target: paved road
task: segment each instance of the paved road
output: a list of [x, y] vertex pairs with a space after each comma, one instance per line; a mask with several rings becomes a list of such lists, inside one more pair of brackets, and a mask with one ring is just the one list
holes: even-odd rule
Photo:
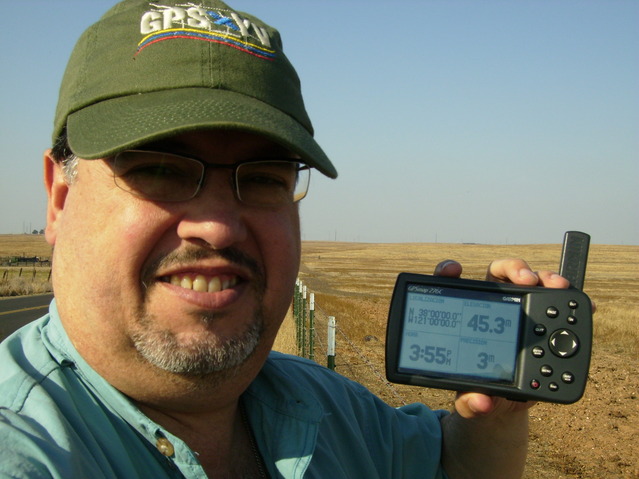
[[39, 294], [41, 295], [22, 296], [0, 299], [0, 341], [17, 329], [25, 324], [42, 316], [48, 312], [48, 307], [54, 295], [50, 294]]

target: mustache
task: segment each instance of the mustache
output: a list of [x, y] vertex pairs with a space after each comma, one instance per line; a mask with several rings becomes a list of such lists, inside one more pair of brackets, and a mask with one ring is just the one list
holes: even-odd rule
[[161, 269], [166, 269], [174, 265], [188, 264], [207, 259], [223, 259], [239, 267], [244, 268], [251, 272], [253, 279], [257, 280], [259, 284], [265, 285], [265, 273], [257, 261], [239, 249], [231, 247], [217, 250], [190, 246], [182, 250], [170, 252], [155, 259], [143, 267], [141, 275], [142, 283], [146, 286], [150, 285], [158, 275], [157, 272]]

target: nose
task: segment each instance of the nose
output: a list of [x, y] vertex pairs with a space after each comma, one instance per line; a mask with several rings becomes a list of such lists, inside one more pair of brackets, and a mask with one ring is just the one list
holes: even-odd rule
[[245, 208], [236, 198], [229, 174], [224, 169], [209, 173], [197, 196], [183, 204], [183, 212], [179, 222], [177, 232], [179, 237], [187, 241], [199, 243], [203, 242], [216, 249], [223, 249], [245, 240], [247, 235], [247, 228], [244, 215]]

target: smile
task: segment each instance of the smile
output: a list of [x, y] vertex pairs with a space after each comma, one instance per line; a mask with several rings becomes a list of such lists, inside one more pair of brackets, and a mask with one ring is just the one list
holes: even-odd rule
[[194, 276], [186, 274], [177, 274], [167, 277], [163, 277], [162, 281], [188, 290], [192, 290], [197, 292], [214, 293], [223, 291], [232, 288], [238, 284], [238, 277], [225, 275], [209, 277], [199, 274]]

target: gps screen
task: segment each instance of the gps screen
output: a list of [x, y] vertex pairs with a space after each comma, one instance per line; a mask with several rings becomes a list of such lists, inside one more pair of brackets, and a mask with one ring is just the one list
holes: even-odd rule
[[398, 371], [402, 373], [487, 380], [502, 383], [513, 383], [514, 379], [521, 310], [521, 297], [517, 295], [456, 289], [447, 287], [437, 287], [408, 283], [406, 290], [406, 297], [398, 365]]

